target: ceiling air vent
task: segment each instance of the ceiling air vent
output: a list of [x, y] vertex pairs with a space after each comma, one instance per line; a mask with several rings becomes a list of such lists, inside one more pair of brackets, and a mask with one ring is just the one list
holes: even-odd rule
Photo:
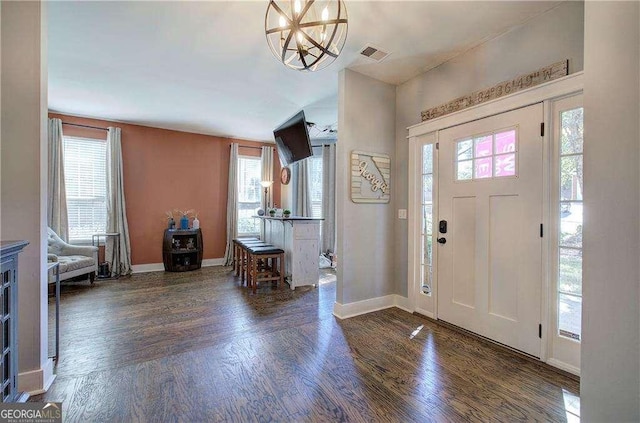
[[360, 52], [361, 55], [366, 57], [371, 60], [379, 62], [386, 58], [390, 53], [382, 51], [382, 50], [369, 44], [368, 43]]

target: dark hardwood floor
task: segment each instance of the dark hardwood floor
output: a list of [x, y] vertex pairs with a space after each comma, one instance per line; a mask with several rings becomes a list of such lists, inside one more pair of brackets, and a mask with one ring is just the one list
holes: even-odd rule
[[[578, 395], [579, 383], [530, 360], [492, 346], [421, 317], [393, 308], [341, 321], [332, 315], [335, 292], [335, 281], [318, 286], [276, 290], [266, 285], [254, 296], [234, 278], [228, 268], [217, 267], [184, 273], [147, 273], [116, 281], [62, 285], [61, 344], [56, 380], [48, 392], [31, 400], [63, 402], [64, 422], [133, 421], [156, 422], [344, 421], [359, 422], [494, 421], [567, 421], [565, 402], [571, 395]], [[332, 280], [332, 274], [323, 274], [323, 279]]]

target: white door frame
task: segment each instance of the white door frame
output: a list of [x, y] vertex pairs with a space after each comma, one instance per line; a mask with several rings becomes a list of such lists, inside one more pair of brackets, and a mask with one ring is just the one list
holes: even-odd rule
[[[555, 259], [549, 261], [550, 288], [549, 293], [550, 306], [549, 310], [550, 322], [548, 334], [549, 338], [548, 346], [549, 350], [549, 358], [548, 363], [571, 373], [580, 375], [579, 363], [580, 359], [580, 342], [558, 335], [558, 286], [559, 264], [557, 258], [559, 256], [558, 239], [560, 219], [552, 219], [549, 229], [549, 257]], [[583, 107], [582, 93], [574, 94], [557, 99], [550, 103], [549, 117], [551, 121], [549, 134], [552, 138], [551, 150], [550, 211], [551, 216], [558, 213], [560, 205], [560, 132], [561, 124], [558, 113], [563, 110], [569, 110], [574, 108]]]
[[[543, 267], [542, 272], [543, 281], [541, 302], [542, 312], [541, 320], [543, 327], [541, 343], [541, 360], [555, 366], [575, 373], [576, 369], [564, 368], [563, 363], [550, 356], [550, 320], [551, 302], [554, 297], [550, 280], [550, 239], [548, 235], [550, 227], [550, 204], [551, 146], [552, 129], [550, 125], [552, 114], [552, 102], [557, 99], [582, 92], [584, 83], [583, 71], [553, 81], [425, 122], [412, 126], [408, 128], [409, 156], [408, 183], [408, 289], [409, 309], [420, 313], [437, 320], [437, 283], [436, 272], [434, 272], [434, 285], [432, 289], [432, 309], [425, 310], [417, 306], [417, 285], [420, 274], [416, 270], [420, 261], [420, 222], [418, 213], [420, 185], [417, 176], [421, 164], [417, 162], [421, 156], [420, 146], [424, 143], [425, 136], [433, 137], [437, 143], [438, 131], [457, 125], [473, 121], [537, 103], [543, 102], [545, 131], [543, 139], [543, 204], [543, 222], [545, 233], [542, 244]], [[435, 203], [433, 222], [438, 222], [437, 212], [438, 207]], [[436, 242], [434, 250], [438, 250]]]

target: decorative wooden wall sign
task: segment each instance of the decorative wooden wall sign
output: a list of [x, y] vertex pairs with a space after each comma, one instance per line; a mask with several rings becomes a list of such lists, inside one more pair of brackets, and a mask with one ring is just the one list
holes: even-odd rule
[[390, 159], [388, 155], [353, 150], [351, 154], [351, 200], [355, 203], [388, 203], [390, 200]]
[[564, 60], [525, 75], [522, 75], [510, 80], [502, 82], [492, 87], [483, 90], [477, 91], [444, 104], [424, 111], [420, 114], [423, 122], [429, 120], [439, 117], [510, 94], [568, 75], [568, 61]]

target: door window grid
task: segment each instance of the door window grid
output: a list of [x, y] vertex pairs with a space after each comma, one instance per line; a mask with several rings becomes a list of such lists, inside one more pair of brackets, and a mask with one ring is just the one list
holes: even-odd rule
[[426, 295], [431, 296], [433, 275], [433, 264], [432, 260], [433, 256], [432, 246], [433, 238], [433, 144], [428, 144], [423, 146], [422, 157], [422, 195], [421, 244], [422, 248], [421, 261], [421, 282], [422, 280], [421, 292]]
[[579, 341], [581, 337], [582, 283], [583, 180], [583, 107], [560, 112], [559, 181], [559, 199], [558, 258], [557, 290], [558, 300], [558, 335]]
[[465, 181], [492, 178], [517, 176], [517, 163], [518, 137], [516, 128], [510, 128], [505, 130], [496, 131], [492, 133], [476, 135], [456, 141], [455, 181]]
[[250, 157], [240, 156], [238, 159], [238, 212], [237, 229], [238, 235], [259, 235], [260, 231], [260, 224], [259, 220], [252, 217], [257, 214], [257, 210], [261, 207], [262, 200], [261, 173], [261, 159], [257, 157]]

